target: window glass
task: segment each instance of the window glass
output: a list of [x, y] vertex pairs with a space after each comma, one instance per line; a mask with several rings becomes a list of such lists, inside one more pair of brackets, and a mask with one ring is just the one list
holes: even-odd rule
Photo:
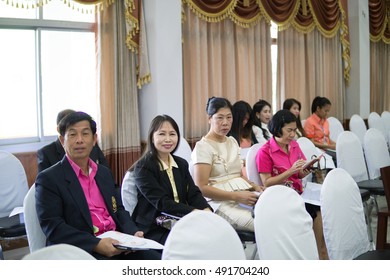
[[42, 31], [42, 101], [43, 127], [44, 135], [56, 135], [56, 117], [58, 112], [66, 108], [84, 111], [96, 118], [96, 85], [94, 33], [54, 31]]
[[[83, 14], [64, 5], [64, 1], [52, 0], [39, 9], [17, 8], [11, 5], [5, 5], [5, 1], [0, 1], [0, 104], [0, 145], [5, 145], [44, 141], [57, 135], [56, 126], [56, 119], [58, 112], [64, 109], [72, 109], [86, 112], [96, 119], [98, 108], [96, 77], [96, 60], [95, 37], [93, 24], [85, 23], [94, 21], [96, 14]], [[34, 16], [23, 18], [22, 13], [28, 14], [33, 11]], [[46, 14], [46, 19], [40, 14], [43, 10]], [[3, 19], [12, 17], [12, 20]], [[55, 21], [47, 18], [57, 19]]]
[[47, 4], [43, 6], [43, 19], [51, 20], [66, 21], [90, 22], [95, 22], [95, 14], [92, 5], [86, 5], [82, 6], [78, 4], [70, 3], [71, 7], [70, 7], [62, 1], [56, 0], [58, 1], [52, 1]]
[[32, 19], [36, 19], [37, 17], [37, 9], [32, 9], [31, 7], [31, 3], [36, 1], [32, 1], [26, 0], [23, 3], [23, 8], [18, 6], [18, 8], [16, 8], [16, 4], [12, 4], [12, 2], [8, 1], [0, 1], [0, 19], [1, 17], [10, 18], [15, 18]]
[[37, 125], [36, 79], [35, 54], [34, 46], [35, 42], [35, 32], [31, 30], [4, 30], [0, 29], [0, 36], [1, 40], [0, 49], [0, 121], [0, 139], [38, 136], [37, 135], [38, 130]]

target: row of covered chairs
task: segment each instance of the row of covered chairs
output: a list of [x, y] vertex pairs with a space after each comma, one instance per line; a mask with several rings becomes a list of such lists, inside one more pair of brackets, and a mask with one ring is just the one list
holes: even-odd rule
[[[256, 244], [258, 249], [259, 259], [270, 260], [307, 259], [318, 260], [318, 254], [310, 215], [306, 212], [302, 197], [290, 188], [281, 185], [277, 185], [266, 189], [257, 202], [255, 208], [255, 226]], [[346, 260], [371, 258], [382, 259], [389, 257], [389, 251], [370, 251], [370, 246], [365, 227], [364, 211], [359, 189], [355, 181], [348, 172], [340, 168], [334, 168], [326, 177], [321, 190], [321, 211], [324, 227], [324, 235], [330, 259], [341, 259]], [[212, 213], [201, 211], [196, 211], [187, 215], [176, 223], [168, 237], [163, 253], [163, 259], [245, 259], [242, 246], [237, 235], [231, 226], [223, 219]]]
[[390, 137], [390, 111], [383, 111], [381, 115], [375, 112], [371, 112], [368, 117], [368, 129], [363, 119], [360, 115], [356, 114], [352, 115], [349, 123], [349, 127], [350, 131], [357, 135], [360, 141], [362, 146], [364, 142], [364, 136], [369, 128], [375, 128], [379, 130], [383, 135], [385, 139], [387, 144], [389, 145]]

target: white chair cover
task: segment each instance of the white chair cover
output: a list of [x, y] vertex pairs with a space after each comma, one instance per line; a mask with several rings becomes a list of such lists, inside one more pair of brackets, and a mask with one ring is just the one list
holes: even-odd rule
[[255, 217], [254, 221], [255, 229], [256, 242], [260, 259], [269, 260], [296, 260], [307, 259], [318, 260], [319, 258], [314, 233], [312, 227], [312, 218], [307, 212], [302, 198], [297, 192], [292, 189], [282, 185], [277, 185], [269, 187], [263, 192], [255, 206]]
[[387, 140], [388, 134], [385, 124], [384, 124], [383, 120], [379, 114], [375, 112], [371, 112], [369, 115], [368, 120], [368, 127], [371, 128], [375, 128], [379, 130], [381, 132], [385, 139], [386, 143], [388, 143], [388, 138]]
[[242, 244], [236, 232], [230, 224], [223, 218], [211, 212], [203, 211], [193, 211], [179, 220], [171, 230], [165, 244], [162, 256], [162, 260], [245, 260], [246, 258]]
[[188, 163], [190, 163], [192, 150], [189, 144], [185, 138], [181, 137], [180, 142], [180, 143], [174, 154], [175, 155], [185, 159]]
[[350, 131], [343, 131], [339, 136], [336, 147], [337, 159], [337, 166], [347, 171], [351, 175], [353, 179], [357, 182], [368, 180], [368, 175], [362, 147], [359, 139], [357, 135]]
[[[321, 158], [320, 163], [321, 168], [335, 168], [332, 157], [324, 152], [324, 151], [316, 147], [312, 141], [305, 137], [301, 137], [297, 139], [298, 143], [308, 162], [309, 161], [310, 161], [313, 155], [317, 156], [323, 155], [323, 158]], [[316, 167], [317, 165], [318, 164], [313, 165]]]
[[24, 169], [20, 161], [12, 154], [6, 151], [0, 151], [0, 196], [1, 200], [0, 207], [0, 218], [8, 217], [9, 215], [15, 207], [23, 207], [23, 200], [28, 191], [28, 186], [26, 174]]
[[24, 215], [27, 237], [29, 245], [30, 252], [34, 252], [46, 246], [46, 237], [41, 228], [37, 214], [36, 210], [35, 197], [35, 185], [34, 183], [28, 192], [24, 199], [24, 204], [23, 202], [24, 210]]
[[305, 137], [301, 137], [297, 139], [297, 143], [299, 144], [300, 148], [305, 156], [307, 160], [310, 160], [313, 155], [317, 155], [316, 147], [315, 146], [312, 141]]
[[381, 115], [382, 121], [384, 123], [386, 131], [390, 132], [390, 112], [388, 111], [383, 111]]
[[327, 119], [329, 123], [330, 139], [334, 141], [335, 142], [337, 142], [337, 139], [340, 133], [344, 131], [344, 128], [342, 124], [337, 118], [333, 117], [328, 117]]
[[38, 250], [23, 257], [22, 260], [96, 260], [94, 257], [82, 249], [72, 245], [66, 244], [58, 244], [50, 246]]
[[329, 258], [333, 260], [339, 259], [344, 260], [350, 260], [369, 250], [370, 246], [367, 234], [367, 230], [361, 196], [358, 186], [352, 177], [344, 170], [340, 168], [336, 168], [329, 172], [324, 180], [321, 192], [321, 211], [323, 222], [323, 226], [324, 236], [328, 252]]
[[354, 133], [358, 138], [361, 144], [361, 146], [363, 146], [364, 138], [365, 132], [366, 134], [367, 129], [366, 125], [363, 119], [360, 115], [354, 114], [351, 118], [349, 124], [350, 131]]
[[123, 203], [125, 209], [132, 215], [134, 209], [137, 204], [138, 200], [137, 196], [138, 192], [137, 188], [135, 184], [135, 179], [132, 171], [127, 171], [123, 179], [121, 187], [121, 193], [122, 205]]
[[370, 179], [376, 179], [380, 177], [380, 168], [390, 165], [390, 157], [385, 139], [382, 134], [378, 129], [374, 128], [370, 128], [366, 133], [364, 139], [364, 153], [367, 165], [368, 173]]
[[260, 178], [256, 162], [256, 155], [262, 144], [258, 143], [256, 144], [255, 144], [250, 147], [246, 157], [246, 166], [245, 166], [248, 179], [258, 185], [263, 185]]

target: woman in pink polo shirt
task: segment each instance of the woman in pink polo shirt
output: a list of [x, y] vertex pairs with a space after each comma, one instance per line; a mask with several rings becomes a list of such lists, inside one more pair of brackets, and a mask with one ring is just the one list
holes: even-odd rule
[[[307, 160], [295, 139], [297, 127], [297, 120], [294, 114], [287, 110], [279, 110], [273, 117], [269, 125], [269, 129], [273, 136], [270, 140], [260, 148], [256, 156], [256, 162], [261, 179], [265, 188], [281, 184], [294, 189], [300, 194], [303, 192], [302, 179], [311, 172], [307, 169], [302, 169]], [[313, 219], [313, 229], [315, 234], [319, 255], [321, 259], [328, 259], [327, 251], [322, 231], [322, 220], [320, 212], [320, 207], [312, 204], [305, 203], [306, 209]]]
[[304, 128], [306, 135], [315, 145], [317, 147], [321, 149], [327, 149], [336, 150], [336, 143], [330, 139], [329, 124], [327, 119], [331, 106], [330, 100], [325, 97], [316, 96], [313, 100], [311, 108], [312, 114], [311, 116], [307, 118], [304, 124]]

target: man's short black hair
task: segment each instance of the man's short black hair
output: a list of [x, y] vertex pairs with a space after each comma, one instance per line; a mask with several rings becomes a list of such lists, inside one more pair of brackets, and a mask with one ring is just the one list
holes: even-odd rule
[[63, 118], [62, 119], [59, 124], [59, 131], [60, 135], [64, 137], [65, 135], [66, 130], [71, 126], [81, 121], [87, 121], [90, 123], [90, 127], [94, 136], [95, 132], [96, 134], [96, 123], [90, 115], [84, 112], [78, 111], [80, 112], [74, 112], [67, 115]]

